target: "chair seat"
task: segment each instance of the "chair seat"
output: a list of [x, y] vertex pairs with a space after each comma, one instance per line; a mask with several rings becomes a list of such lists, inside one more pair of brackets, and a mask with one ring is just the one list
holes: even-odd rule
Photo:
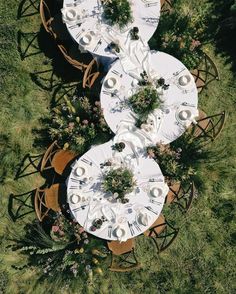
[[148, 230], [146, 230], [143, 234], [148, 237], [151, 236], [151, 237], [155, 237], [155, 233], [150, 230], [155, 227], [154, 232], [155, 230], [156, 234], [160, 234], [165, 228], [166, 226], [165, 222], [165, 218], [164, 215], [161, 214]]
[[[198, 126], [200, 127], [195, 128], [193, 134], [194, 137], [198, 137], [202, 133], [202, 129], [206, 129], [209, 123], [210, 119], [204, 119], [208, 116], [207, 115], [204, 111], [200, 110], [199, 109], [199, 114], [197, 118], [197, 121], [200, 120], [198, 123]], [[202, 120], [204, 121], [201, 121]]]
[[52, 166], [53, 166], [55, 171], [59, 174], [62, 175], [66, 167], [69, 163], [71, 161], [75, 158], [75, 154], [73, 152], [66, 150], [60, 150], [54, 154], [52, 161]]
[[121, 255], [125, 253], [130, 252], [134, 247], [134, 239], [128, 239], [127, 241], [123, 242], [115, 241], [107, 242], [108, 247], [111, 252], [115, 255]]
[[175, 199], [176, 198], [176, 194], [174, 193], [177, 193], [179, 190], [181, 185], [179, 184], [181, 183], [175, 183], [174, 185], [170, 186], [169, 192], [168, 193], [166, 197], [166, 202], [164, 203], [168, 204], [172, 203]]
[[46, 207], [51, 209], [55, 211], [60, 211], [61, 209], [58, 202], [59, 188], [59, 184], [54, 184], [54, 185], [47, 189], [45, 189], [45, 201]]

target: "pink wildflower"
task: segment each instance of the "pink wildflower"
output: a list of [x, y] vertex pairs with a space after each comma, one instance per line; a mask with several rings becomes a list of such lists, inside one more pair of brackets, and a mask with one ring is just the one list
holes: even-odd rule
[[56, 225], [52, 226], [52, 232], [58, 232], [59, 230], [59, 226], [54, 226]]

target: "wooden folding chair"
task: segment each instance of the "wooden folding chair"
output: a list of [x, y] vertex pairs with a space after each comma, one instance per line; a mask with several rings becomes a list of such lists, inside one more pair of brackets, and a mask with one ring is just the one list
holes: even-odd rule
[[133, 271], [131, 270], [139, 269], [141, 266], [137, 259], [135, 255], [134, 249], [135, 245], [134, 243], [134, 239], [129, 239], [125, 242], [114, 241], [108, 242], [107, 243], [108, 247], [111, 252], [111, 264], [109, 268], [111, 271], [118, 272], [124, 272]]
[[199, 93], [205, 88], [206, 88], [208, 84], [215, 80], [219, 80], [219, 73], [217, 68], [215, 64], [211, 58], [205, 53], [203, 51], [203, 56], [199, 66], [198, 65], [198, 69], [195, 69], [191, 71], [191, 73], [193, 76], [195, 80], [196, 85]]
[[182, 212], [186, 213], [189, 209], [191, 206], [196, 190], [194, 183], [193, 182], [186, 185], [182, 185], [184, 184], [177, 183], [169, 187], [169, 191], [166, 197], [166, 203], [168, 204], [172, 204], [170, 203], [177, 205], [181, 212]]
[[169, 0], [163, 0], [159, 1], [161, 2], [161, 14], [168, 13], [170, 13], [172, 9], [172, 4], [171, 2], [173, 1]]
[[201, 111], [200, 116], [197, 120], [197, 124], [194, 125], [192, 131], [193, 136], [197, 138], [200, 138], [205, 140], [209, 139], [209, 140], [213, 141], [218, 137], [222, 130], [223, 129], [226, 117], [225, 111], [222, 112], [214, 115], [208, 116]]
[[54, 184], [49, 188], [43, 189], [37, 188], [36, 192], [35, 193], [35, 200], [34, 202], [36, 215], [41, 223], [48, 214], [50, 210], [57, 212], [61, 211], [61, 209], [59, 203], [59, 184]]
[[57, 174], [62, 175], [68, 165], [71, 161], [75, 159], [76, 155], [76, 154], [71, 151], [61, 149], [59, 145], [58, 146], [57, 141], [54, 141], [49, 147], [45, 153], [42, 159], [40, 170], [42, 174], [46, 170], [54, 169]]
[[89, 87], [90, 88], [92, 87], [95, 81], [98, 77], [100, 73], [99, 74], [98, 68], [98, 64], [96, 59], [93, 59], [87, 67], [84, 74], [83, 81], [83, 88]]
[[179, 229], [175, 228], [167, 222], [162, 213], [159, 217], [151, 227], [145, 232], [144, 231], [144, 236], [151, 237], [155, 244], [157, 248], [158, 253], [160, 253], [168, 248], [173, 242], [177, 236], [179, 231]]

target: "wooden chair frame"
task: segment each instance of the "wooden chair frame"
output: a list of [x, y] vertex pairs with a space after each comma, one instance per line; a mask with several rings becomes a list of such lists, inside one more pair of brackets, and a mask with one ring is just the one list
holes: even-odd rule
[[[34, 202], [35, 210], [37, 216], [40, 222], [41, 222], [47, 217], [50, 210], [58, 211], [62, 211], [61, 210], [59, 207], [59, 201], [58, 203], [59, 195], [59, 184], [54, 184], [49, 188], [43, 189], [37, 188], [35, 194]], [[57, 199], [58, 204], [58, 208], [53, 207], [47, 204], [47, 201], [49, 204], [49, 201], [47, 199], [49, 192], [53, 192], [51, 191], [55, 192], [52, 194], [57, 194], [58, 198]]]
[[[198, 120], [197, 119], [197, 123], [193, 128], [193, 136], [195, 133], [195, 137], [198, 138], [211, 139], [209, 140], [213, 141], [218, 137], [222, 130], [224, 126], [226, 118], [226, 114], [224, 110], [223, 112], [213, 115], [202, 118]], [[204, 126], [203, 128], [202, 124], [200, 124], [204, 122], [208, 122], [205, 124], [203, 124]]]
[[170, 13], [172, 9], [172, 5], [171, 0], [163, 0], [159, 1], [161, 2], [161, 14], [168, 13]]
[[215, 64], [211, 58], [205, 53], [203, 53], [203, 59], [198, 69], [192, 70], [191, 73], [193, 76], [195, 80], [196, 85], [199, 93], [205, 88], [206, 88], [208, 84], [215, 80], [219, 80], [219, 73], [217, 68]]
[[40, 172], [42, 173], [46, 170], [48, 170], [53, 169], [52, 160], [53, 160], [53, 156], [60, 150], [61, 150], [60, 146], [58, 145], [57, 141], [54, 141], [48, 148], [45, 153], [42, 159], [42, 160], [40, 168]]
[[[156, 226], [152, 227], [149, 229], [150, 233], [149, 233], [148, 237], [151, 237], [155, 244], [157, 248], [158, 254], [167, 249], [173, 242], [176, 238], [178, 234], [179, 230], [178, 228], [174, 228], [170, 223], [168, 223], [166, 219], [163, 223]], [[157, 228], [160, 230], [161, 227], [161, 233], [158, 234], [155, 230]]]
[[51, 14], [50, 10], [45, 0], [40, 0], [40, 4], [39, 7], [41, 19], [43, 25], [46, 31], [53, 36], [52, 28], [51, 27], [51, 23], [53, 19], [52, 15]]
[[167, 200], [168, 198], [168, 194], [171, 193], [172, 193], [172, 197], [174, 194], [174, 197], [169, 203], [177, 205], [181, 212], [182, 212], [186, 213], [189, 209], [190, 208], [196, 192], [195, 184], [192, 182], [186, 187], [181, 184], [178, 186], [175, 187], [178, 189], [175, 189], [173, 185], [169, 187], [170, 191], [167, 195]]
[[59, 44], [57, 41], [57, 45], [60, 51], [68, 63], [69, 63], [75, 68], [81, 71], [85, 71], [88, 66], [89, 65], [87, 65], [83, 63], [78, 61], [79, 60], [74, 59], [70, 56], [69, 55], [68, 51], [65, 46], [66, 45]]
[[52, 170], [53, 169], [56, 174], [53, 176], [55, 177], [57, 173], [58, 175], [63, 176], [64, 172], [66, 172], [67, 168], [67, 167], [72, 160], [77, 156], [74, 152], [68, 150], [64, 150], [60, 148], [60, 147], [57, 143], [57, 141], [54, 141], [49, 147], [46, 151], [42, 159], [40, 170], [41, 174], [42, 173], [48, 170]]
[[134, 247], [132, 250], [128, 252], [118, 256], [114, 255], [111, 251], [111, 263], [109, 269], [110, 271], [117, 272], [127, 272], [135, 270], [140, 268], [141, 266], [141, 265], [138, 261], [135, 254]]
[[[93, 59], [89, 64], [86, 69], [84, 74], [83, 81], [83, 88], [89, 87], [90, 88], [92, 87], [95, 81], [98, 77], [100, 73], [99, 74], [98, 68], [98, 64], [96, 59]], [[93, 72], [94, 67], [96, 67], [96, 68], [95, 72]]]

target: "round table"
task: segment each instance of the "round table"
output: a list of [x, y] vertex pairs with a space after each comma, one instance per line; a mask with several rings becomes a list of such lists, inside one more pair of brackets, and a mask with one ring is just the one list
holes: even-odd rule
[[[104, 79], [101, 90], [100, 99], [105, 119], [112, 131], [120, 137], [120, 141], [124, 137], [128, 140], [134, 140], [139, 141], [140, 148], [159, 143], [167, 144], [173, 141], [183, 134], [187, 127], [193, 122], [195, 123], [195, 119], [198, 115], [198, 93], [194, 79], [188, 69], [178, 60], [172, 56], [162, 52], [150, 51], [146, 50], [140, 56], [140, 60], [130, 65], [129, 70], [127, 70], [126, 63], [122, 63], [122, 58], [114, 63]], [[147, 128], [148, 123], [140, 128], [135, 128], [136, 117], [127, 103], [130, 96], [137, 92], [141, 88], [137, 84], [140, 78], [140, 74], [144, 69], [150, 78], [154, 79], [162, 77], [169, 86], [167, 90], [156, 88], [163, 102], [161, 108], [156, 110], [148, 116], [152, 128]], [[190, 113], [191, 115], [188, 120], [183, 120], [181, 116], [183, 111]], [[188, 81], [187, 85], [181, 85], [180, 82], [183, 76], [188, 76]], [[108, 86], [112, 78], [114, 86]]]
[[[116, 136], [114, 139], [106, 143], [92, 148], [79, 159], [73, 163], [71, 172], [67, 180], [67, 199], [72, 213], [79, 224], [83, 226], [86, 231], [100, 238], [111, 240], [125, 241], [138, 235], [144, 232], [153, 224], [160, 214], [165, 201], [165, 197], [168, 192], [169, 188], [164, 182], [164, 178], [158, 164], [152, 159], [147, 157], [142, 153], [137, 153], [134, 149], [134, 143], [123, 141], [126, 147], [120, 152], [113, 148], [114, 144], [118, 142]], [[133, 191], [126, 196], [130, 201], [124, 204], [117, 200], [112, 193], [104, 191], [102, 185], [104, 176], [111, 168], [115, 169], [122, 166], [132, 170], [136, 183]], [[97, 229], [93, 232], [93, 222], [97, 219], [101, 219], [104, 218], [101, 228]], [[112, 162], [111, 166], [103, 165], [107, 161]]]
[[[107, 47], [109, 43], [114, 42], [118, 43], [122, 46], [125, 46], [127, 39], [130, 39], [129, 31], [133, 27], [139, 27], [139, 35], [144, 41], [148, 41], [154, 33], [158, 24], [160, 13], [160, 0], [140, 0], [130, 1], [132, 9], [134, 21], [122, 30], [116, 26], [109, 26], [102, 17], [103, 7], [102, 9], [101, 1], [97, 0], [79, 0], [75, 1], [71, 0], [64, 0], [62, 12], [62, 17], [72, 38], [79, 44], [79, 48], [83, 51], [88, 51], [98, 57], [104, 57], [113, 60], [117, 58], [117, 55], [111, 52]], [[69, 10], [73, 10], [76, 15], [81, 15], [81, 19], [75, 19], [69, 20], [67, 16]], [[90, 40], [88, 45], [83, 42], [84, 36], [89, 36]]]

